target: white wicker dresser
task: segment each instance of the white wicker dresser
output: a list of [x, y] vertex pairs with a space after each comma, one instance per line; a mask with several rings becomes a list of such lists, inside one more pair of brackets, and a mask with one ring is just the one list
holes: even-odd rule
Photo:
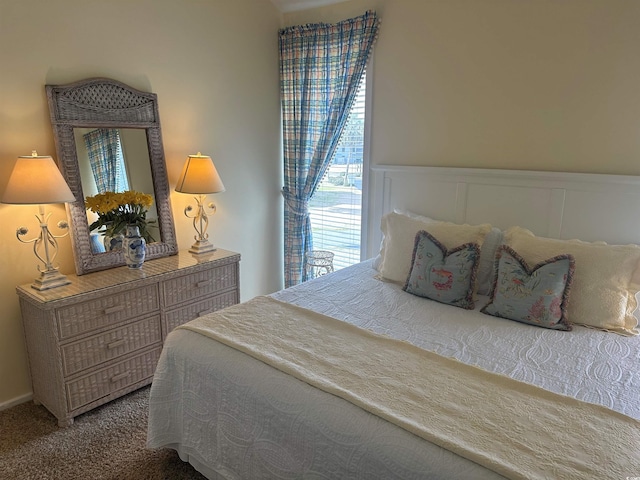
[[210, 254], [196, 255], [181, 251], [178, 255], [148, 261], [138, 270], [121, 267], [80, 276], [69, 275], [70, 285], [39, 292], [28, 285], [17, 286], [23, 320], [33, 389], [34, 402], [43, 404], [57, 419], [60, 426], [72, 425], [74, 417], [150, 383], [166, 336], [172, 329], [205, 313], [239, 303], [239, 254], [219, 249]]

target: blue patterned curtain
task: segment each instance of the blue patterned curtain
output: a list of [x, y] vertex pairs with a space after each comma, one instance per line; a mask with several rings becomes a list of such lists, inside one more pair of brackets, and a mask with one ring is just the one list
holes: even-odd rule
[[281, 96], [283, 122], [284, 186], [282, 191], [285, 201], [284, 224], [284, 252], [285, 286], [289, 287], [306, 280], [303, 263], [305, 253], [312, 249], [312, 236], [308, 208], [308, 203], [326, 172], [352, 105], [379, 27], [379, 20], [375, 12], [369, 11], [362, 16], [340, 22], [336, 24], [318, 24], [289, 27], [279, 31]]
[[92, 171], [97, 187], [98, 193], [103, 193], [107, 191], [114, 192], [118, 192], [125, 191], [129, 189], [120, 139], [119, 132], [117, 129], [96, 129], [82, 136], [83, 137], [88, 154]]

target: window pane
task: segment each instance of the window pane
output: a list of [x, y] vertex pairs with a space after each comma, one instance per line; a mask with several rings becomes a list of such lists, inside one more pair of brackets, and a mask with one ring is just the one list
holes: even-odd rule
[[360, 262], [362, 195], [362, 185], [365, 109], [365, 78], [363, 74], [358, 93], [329, 168], [316, 192], [310, 202], [310, 216], [312, 225], [314, 250], [327, 250], [334, 253], [334, 268], [338, 269]]

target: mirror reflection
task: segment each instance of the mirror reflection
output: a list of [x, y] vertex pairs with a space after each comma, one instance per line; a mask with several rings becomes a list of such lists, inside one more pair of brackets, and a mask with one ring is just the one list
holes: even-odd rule
[[[92, 242], [96, 230], [116, 231], [118, 225], [124, 223], [138, 226], [141, 234], [147, 225], [155, 227], [154, 240], [147, 245], [146, 261], [177, 254], [178, 248], [170, 201], [170, 189], [167, 175], [156, 94], [138, 90], [118, 81], [106, 78], [91, 78], [64, 85], [45, 85], [58, 157], [58, 164], [77, 201], [67, 204], [71, 225], [71, 236], [76, 272], [79, 275], [125, 265], [124, 253], [118, 249], [97, 253], [101, 248], [99, 238]], [[105, 130], [96, 136], [117, 137], [115, 160], [102, 173], [94, 174], [91, 164], [92, 135], [85, 137], [94, 130]], [[87, 198], [91, 199], [91, 211], [98, 213], [97, 221], [87, 214]], [[155, 223], [149, 225], [146, 216], [158, 216]], [[118, 193], [111, 191], [126, 188], [133, 189]]]
[[[120, 193], [130, 190], [151, 195], [154, 200], [147, 210], [146, 217], [148, 224], [148, 240], [155, 241], [161, 239], [157, 221], [158, 216], [153, 195], [154, 189], [146, 133], [145, 129], [127, 128], [100, 128], [86, 127], [73, 129], [75, 143], [82, 186], [85, 197], [90, 197], [108, 192]], [[115, 235], [102, 225], [89, 232], [92, 253], [100, 253], [117, 249], [121, 242], [121, 235]], [[98, 215], [87, 208], [87, 224], [91, 225], [98, 220]]]

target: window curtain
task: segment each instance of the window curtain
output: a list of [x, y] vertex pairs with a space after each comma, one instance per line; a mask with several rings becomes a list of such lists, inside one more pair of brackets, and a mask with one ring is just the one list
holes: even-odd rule
[[119, 133], [118, 129], [96, 129], [82, 136], [87, 150], [92, 171], [97, 187], [98, 193], [111, 192], [119, 192], [128, 190], [128, 183], [125, 168]]
[[340, 22], [336, 24], [317, 24], [289, 27], [279, 31], [281, 97], [283, 121], [284, 184], [282, 193], [285, 200], [284, 221], [284, 256], [285, 286], [289, 287], [307, 279], [303, 263], [306, 252], [312, 249], [312, 237], [308, 203], [326, 172], [357, 93], [358, 87], [379, 28], [379, 20], [375, 12], [369, 11], [362, 16]]

